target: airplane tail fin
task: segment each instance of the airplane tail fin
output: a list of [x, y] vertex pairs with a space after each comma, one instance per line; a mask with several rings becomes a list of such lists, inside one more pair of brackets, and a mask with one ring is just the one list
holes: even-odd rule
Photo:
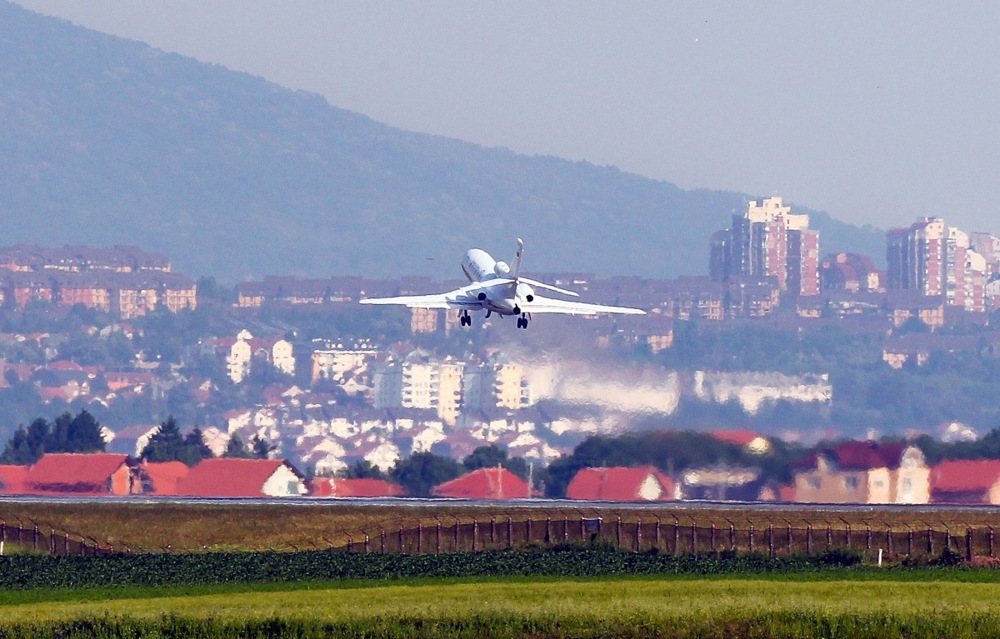
[[510, 273], [510, 278], [517, 280], [520, 270], [524, 244], [522, 238], [517, 238], [517, 249], [514, 257], [511, 262]]

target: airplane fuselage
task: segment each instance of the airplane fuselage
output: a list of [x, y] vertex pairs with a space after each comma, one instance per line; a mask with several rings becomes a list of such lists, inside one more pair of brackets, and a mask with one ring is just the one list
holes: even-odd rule
[[[518, 302], [518, 298], [531, 300], [533, 296], [533, 290], [526, 284], [513, 282], [508, 285], [502, 285], [486, 289], [479, 294], [483, 309], [503, 315], [520, 315], [521, 311]], [[481, 249], [474, 248], [467, 251], [461, 263], [461, 267], [464, 273], [471, 283], [483, 283], [502, 278], [510, 278], [510, 268], [506, 262], [498, 262], [487, 252]]]

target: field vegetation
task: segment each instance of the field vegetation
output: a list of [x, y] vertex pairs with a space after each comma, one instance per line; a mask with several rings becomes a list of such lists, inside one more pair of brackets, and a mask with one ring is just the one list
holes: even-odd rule
[[360, 584], [304, 584], [293, 588], [219, 589], [150, 589], [115, 592], [35, 593], [32, 599], [0, 593], [0, 632], [5, 636], [146, 636], [263, 637], [267, 636], [504, 637], [818, 637], [976, 637], [995, 632], [1000, 620], [995, 602], [1000, 593], [1000, 584], [928, 579], [913, 575], [910, 580], [804, 579], [800, 578], [644, 578], [530, 580], [427, 581], [384, 585]]
[[516, 521], [531, 517], [538, 521], [601, 517], [608, 523], [620, 516], [625, 522], [661, 520], [664, 525], [671, 524], [728, 527], [732, 521], [737, 527], [755, 526], [760, 532], [772, 523], [776, 528], [813, 526], [819, 536], [828, 526], [839, 531], [850, 525], [854, 531], [863, 531], [867, 525], [877, 532], [889, 527], [902, 531], [910, 529], [961, 532], [968, 526], [979, 527], [996, 526], [1000, 521], [995, 513], [986, 509], [926, 509], [918, 507], [882, 511], [874, 507], [832, 507], [823, 511], [792, 506], [771, 510], [742, 505], [695, 508], [666, 504], [642, 510], [626, 505], [598, 508], [547, 507], [543, 504], [502, 506], [460, 503], [438, 506], [414, 505], [403, 500], [393, 505], [362, 505], [332, 501], [324, 504], [291, 501], [287, 504], [180, 504], [126, 501], [76, 504], [13, 502], [0, 503], [0, 519], [9, 525], [38, 523], [43, 535], [53, 528], [93, 538], [116, 549], [163, 551], [270, 550], [323, 549], [346, 543], [350, 536], [356, 541], [366, 533], [374, 537], [383, 529], [389, 532], [422, 524], [428, 526], [473, 522], [505, 521], [509, 515]]

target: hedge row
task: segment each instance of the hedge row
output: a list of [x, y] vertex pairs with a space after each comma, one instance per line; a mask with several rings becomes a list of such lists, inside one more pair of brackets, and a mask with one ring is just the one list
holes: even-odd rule
[[0, 557], [0, 589], [68, 588], [208, 585], [310, 581], [389, 579], [436, 577], [456, 578], [490, 576], [614, 576], [649, 574], [721, 574], [795, 572], [819, 570], [832, 566], [849, 566], [860, 562], [860, 555], [838, 551], [813, 556], [801, 555], [771, 559], [765, 555], [724, 553], [706, 556], [645, 554], [630, 553], [608, 548], [558, 548], [549, 550], [497, 551], [433, 555], [363, 554], [325, 551], [181, 554], [149, 554], [90, 556], [15, 555]]

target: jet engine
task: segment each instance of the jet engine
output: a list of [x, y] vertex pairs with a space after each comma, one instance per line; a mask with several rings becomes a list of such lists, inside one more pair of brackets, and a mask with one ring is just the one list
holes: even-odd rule
[[518, 282], [516, 289], [516, 294], [515, 296], [517, 300], [522, 300], [525, 302], [530, 303], [534, 301], [534, 292], [531, 286], [522, 282]]

